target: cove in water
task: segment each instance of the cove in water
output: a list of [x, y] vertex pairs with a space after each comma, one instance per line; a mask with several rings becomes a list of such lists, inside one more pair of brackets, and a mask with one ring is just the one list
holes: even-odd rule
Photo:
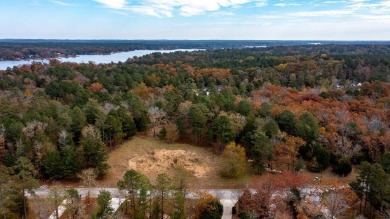
[[[180, 51], [187, 51], [189, 52], [201, 50], [202, 49], [179, 49], [175, 50], [138, 50], [126, 52], [122, 52], [109, 54], [105, 55], [81, 55], [74, 57], [66, 57], [57, 58], [60, 62], [65, 62], [84, 63], [93, 62], [96, 64], [105, 64], [113, 62], [115, 63], [120, 62], [125, 62], [129, 58], [139, 57], [157, 52], [162, 53], [170, 53]], [[42, 59], [38, 60], [28, 60], [6, 61], [0, 61], [0, 70], [6, 70], [8, 67], [13, 68], [14, 66], [18, 66], [27, 64], [31, 64], [33, 61], [47, 63], [49, 62], [49, 59]]]

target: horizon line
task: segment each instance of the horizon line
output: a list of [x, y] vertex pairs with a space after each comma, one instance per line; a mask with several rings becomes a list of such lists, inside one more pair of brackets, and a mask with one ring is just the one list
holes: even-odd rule
[[71, 39], [73, 38], [0, 38], [0, 41], [7, 40], [55, 40], [72, 41], [70, 40], [77, 41], [87, 40], [90, 41], [115, 41], [113, 40], [120, 41], [314, 41], [335, 42], [367, 42], [371, 41], [382, 42], [390, 42], [390, 39], [386, 40], [370, 39], [358, 39], [360, 40], [354, 39], [350, 40], [340, 39], [341, 40], [335, 39], [282, 39], [284, 40], [278, 39], [224, 39], [111, 39], [107, 38], [103, 39], [93, 39], [89, 38], [87, 39], [77, 38]]

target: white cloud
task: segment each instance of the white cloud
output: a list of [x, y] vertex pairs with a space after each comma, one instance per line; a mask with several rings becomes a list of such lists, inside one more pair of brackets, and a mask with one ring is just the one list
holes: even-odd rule
[[71, 7], [76, 6], [76, 5], [61, 1], [56, 0], [52, 0], [50, 1], [58, 5], [67, 7]]
[[127, 5], [127, 1], [125, 0], [93, 0], [102, 4], [106, 7], [114, 9], [125, 9]]
[[299, 6], [302, 4], [296, 3], [276, 3], [278, 4], [274, 4], [274, 6], [282, 7], [291, 6]]
[[358, 15], [357, 17], [363, 20], [375, 20], [386, 21], [390, 21], [390, 15]]
[[349, 5], [348, 3], [347, 8], [351, 10], [358, 11], [370, 10], [370, 13], [377, 14], [379, 13], [384, 14], [389, 14], [390, 12], [390, 0], [386, 0], [380, 1], [374, 3], [369, 1], [370, 0], [350, 0]]
[[386, 0], [388, 1], [383, 1], [378, 3], [377, 6], [379, 7], [377, 7], [375, 12], [379, 13], [383, 13], [390, 14], [390, 0]]
[[290, 13], [289, 16], [296, 17], [315, 17], [340, 16], [350, 15], [353, 14], [354, 11], [350, 10], [326, 10], [322, 11], [310, 11], [302, 12]]
[[262, 19], [279, 19], [286, 18], [286, 16], [284, 15], [257, 15], [259, 16], [255, 16], [255, 18]]
[[256, 7], [264, 7], [268, 5], [268, 0], [259, 0], [255, 3]]
[[249, 3], [254, 3], [256, 7], [263, 7], [268, 4], [268, 0], [140, 0], [136, 2], [129, 3], [125, 0], [93, 0], [100, 3], [109, 8], [116, 9], [127, 10], [133, 12], [150, 16], [163, 17], [172, 17], [176, 11], [182, 16], [191, 16], [204, 14], [208, 12], [216, 12], [224, 8], [235, 8], [241, 5]]
[[[179, 14], [179, 15], [187, 17], [205, 14], [208, 13], [212, 16], [224, 16], [233, 15], [235, 10], [243, 5], [248, 4], [253, 7], [264, 7], [268, 5], [272, 2], [268, 0], [92, 0], [100, 3], [106, 7], [113, 9], [150, 16], [161, 17], [172, 17]], [[334, 0], [322, 0], [321, 4], [331, 4], [336, 5], [337, 3], [341, 5], [339, 10], [329, 10], [307, 11], [285, 14], [285, 16], [296, 17], [328, 17], [326, 16], [340, 17], [355, 14], [377, 14], [381, 14], [385, 15], [390, 13], [390, 0], [373, 1], [369, 0], [342, 0], [338, 1]], [[278, 7], [301, 6], [300, 1], [280, 1], [272, 5]], [[59, 4], [64, 3], [63, 0], [50, 0]], [[275, 17], [264, 17], [264, 19], [278, 19]], [[226, 9], [231, 9], [230, 12], [226, 12]], [[267, 14], [262, 15], [267, 16]]]
[[171, 10], [165, 11], [167, 10], [158, 10], [157, 8], [145, 5], [143, 6], [133, 6], [127, 9], [132, 12], [149, 16], [163, 17], [162, 16], [168, 17], [172, 17], [172, 13]]
[[216, 11], [218, 12], [214, 12], [209, 15], [212, 17], [220, 17], [233, 16], [234, 14], [233, 12], [225, 11]]
[[342, 1], [325, 1], [321, 3], [325, 4], [337, 4], [341, 2]]

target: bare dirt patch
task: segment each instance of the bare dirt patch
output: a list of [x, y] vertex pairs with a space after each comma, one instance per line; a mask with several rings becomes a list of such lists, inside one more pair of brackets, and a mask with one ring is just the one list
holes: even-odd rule
[[177, 150], [161, 149], [157, 149], [150, 154], [146, 154], [141, 156], [137, 156], [129, 160], [128, 163], [129, 168], [141, 171], [148, 175], [151, 175], [157, 173], [165, 173], [169, 174], [173, 172], [176, 166], [180, 166], [184, 167], [191, 175], [198, 178], [207, 177], [211, 174], [215, 173], [215, 168], [212, 164], [210, 159], [208, 159], [193, 151]]
[[248, 179], [233, 180], [225, 179], [220, 177], [220, 169], [223, 163], [220, 157], [212, 153], [211, 149], [185, 144], [167, 144], [154, 138], [137, 136], [131, 140], [126, 142], [110, 153], [108, 162], [111, 167], [105, 179], [99, 182], [100, 186], [107, 186], [109, 187], [116, 186], [117, 181], [121, 179], [126, 171], [130, 169], [134, 169], [148, 176], [153, 182], [159, 173], [166, 173], [173, 177], [176, 166], [181, 166], [190, 172], [190, 187], [197, 188], [233, 188], [240, 187], [246, 183]]

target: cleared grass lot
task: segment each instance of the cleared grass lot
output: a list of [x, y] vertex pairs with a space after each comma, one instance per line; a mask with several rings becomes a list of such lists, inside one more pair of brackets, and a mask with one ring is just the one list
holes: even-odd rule
[[222, 159], [218, 156], [213, 154], [211, 150], [203, 147], [199, 147], [187, 144], [168, 144], [151, 137], [137, 136], [130, 140], [124, 143], [114, 150], [110, 152], [108, 162], [111, 167], [105, 179], [99, 182], [99, 186], [116, 187], [116, 183], [128, 169], [134, 169], [148, 176], [153, 183], [158, 173], [166, 173], [172, 177], [175, 171], [175, 167], [179, 165], [185, 168], [190, 174], [189, 183], [191, 188], [238, 188], [244, 186], [250, 181], [250, 177], [244, 177], [240, 179], [236, 180], [222, 178], [219, 173], [223, 163]]

